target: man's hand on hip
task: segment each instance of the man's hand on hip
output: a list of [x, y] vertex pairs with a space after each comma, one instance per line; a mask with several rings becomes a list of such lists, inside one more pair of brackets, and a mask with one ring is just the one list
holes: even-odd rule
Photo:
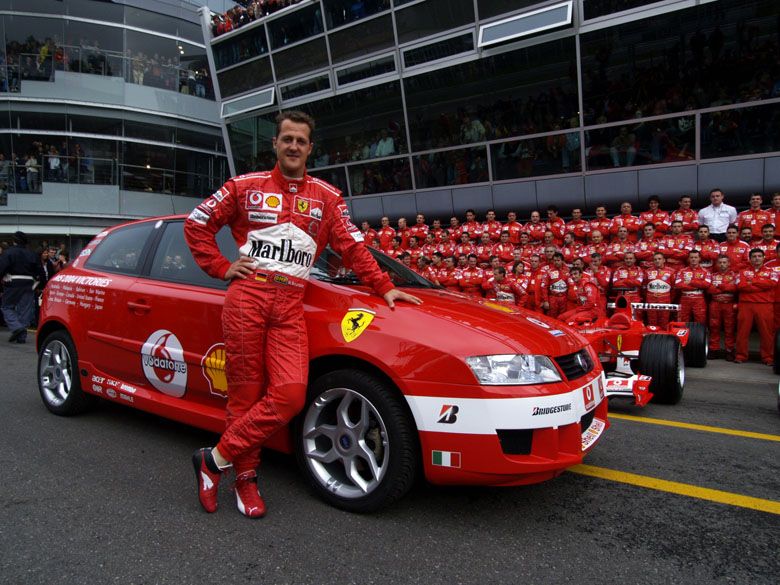
[[398, 300], [418, 305], [422, 304], [422, 300], [417, 297], [404, 292], [398, 288], [394, 288], [387, 292], [383, 297], [391, 309], [395, 309], [395, 301]]
[[231, 264], [224, 276], [224, 280], [231, 280], [235, 278], [244, 279], [255, 271], [255, 261], [251, 257], [243, 256]]

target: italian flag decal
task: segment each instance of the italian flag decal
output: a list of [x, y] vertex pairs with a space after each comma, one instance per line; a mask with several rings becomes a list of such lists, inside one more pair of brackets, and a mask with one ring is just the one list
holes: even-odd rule
[[459, 468], [461, 467], [461, 452], [432, 451], [432, 464], [436, 466]]

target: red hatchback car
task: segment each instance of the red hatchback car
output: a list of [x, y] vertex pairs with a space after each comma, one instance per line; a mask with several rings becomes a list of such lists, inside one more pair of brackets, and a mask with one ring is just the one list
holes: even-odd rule
[[[425, 302], [419, 306], [402, 304], [392, 311], [342, 266], [340, 257], [328, 249], [317, 261], [305, 299], [311, 362], [308, 401], [292, 427], [275, 435], [267, 446], [295, 454], [315, 491], [332, 504], [353, 511], [372, 511], [404, 495], [421, 469], [429, 481], [436, 484], [520, 485], [547, 480], [581, 461], [608, 426], [603, 373], [598, 357], [582, 336], [552, 319], [490, 302], [479, 303], [437, 287], [382, 253], [372, 252], [397, 286], [410, 287]], [[97, 396], [218, 433], [223, 430], [226, 398], [225, 357], [220, 318], [226, 283], [209, 278], [195, 263], [183, 238], [183, 217], [163, 217], [125, 224], [100, 233], [68, 268], [54, 276], [45, 290], [37, 339], [39, 388], [44, 404], [57, 415], [81, 413]], [[217, 239], [227, 258], [239, 255], [228, 229], [221, 230]]]

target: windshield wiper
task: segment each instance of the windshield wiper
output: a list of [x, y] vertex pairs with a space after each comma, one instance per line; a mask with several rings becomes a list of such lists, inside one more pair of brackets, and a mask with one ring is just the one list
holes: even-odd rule
[[319, 279], [330, 283], [337, 284], [353, 284], [357, 285], [362, 284], [360, 280], [357, 276], [352, 275], [352, 276], [325, 277]]

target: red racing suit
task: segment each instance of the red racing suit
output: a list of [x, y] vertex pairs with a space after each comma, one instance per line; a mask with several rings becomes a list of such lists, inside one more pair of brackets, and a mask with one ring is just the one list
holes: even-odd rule
[[454, 267], [451, 269], [442, 266], [438, 271], [437, 275], [437, 279], [440, 285], [445, 287], [448, 290], [460, 292], [460, 288], [458, 283], [461, 273], [460, 269]]
[[773, 271], [778, 280], [778, 284], [775, 289], [774, 297], [773, 310], [774, 317], [773, 322], [773, 332], [776, 332], [780, 327], [780, 259], [777, 258], [767, 262], [765, 262], [765, 266]]
[[662, 238], [663, 246], [662, 252], [666, 260], [666, 264], [672, 268], [678, 268], [686, 264], [687, 257], [689, 252], [693, 246], [693, 240], [688, 234], [667, 234]]
[[693, 321], [706, 325], [707, 321], [707, 307], [705, 293], [712, 284], [710, 272], [700, 267], [694, 268], [684, 267], [677, 272], [674, 283], [675, 289], [681, 291], [679, 316], [677, 320], [685, 322]]
[[625, 227], [628, 231], [628, 240], [631, 242], [636, 242], [638, 238], [637, 236], [644, 224], [641, 221], [639, 217], [628, 214], [629, 215], [620, 215], [616, 216], [611, 220], [609, 230], [610, 235], [613, 239], [617, 238], [618, 231], [620, 227]]
[[652, 223], [655, 227], [656, 233], [660, 235], [666, 233], [670, 227], [671, 221], [668, 213], [659, 209], [655, 212], [649, 210], [641, 212], [638, 216], [643, 227], [648, 223]]
[[548, 316], [556, 317], [566, 311], [566, 306], [568, 297], [569, 273], [567, 268], [563, 267], [559, 269], [552, 266], [550, 266], [545, 277], [544, 285], [541, 290], [542, 294], [541, 302], [549, 302]]
[[683, 233], [690, 234], [697, 231], [699, 226], [698, 221], [698, 211], [691, 209], [679, 209], [670, 213], [670, 223], [676, 221], [681, 221], [683, 225]]
[[[671, 303], [674, 283], [676, 271], [672, 268], [666, 267], [660, 269], [653, 267], [645, 270], [645, 302], [650, 303], [662, 303], [666, 304]], [[666, 329], [670, 320], [670, 312], [667, 310], [655, 309], [646, 311], [646, 320], [647, 324], [656, 326]]]
[[641, 267], [633, 266], [630, 268], [622, 266], [615, 269], [612, 275], [612, 292], [614, 297], [621, 295], [625, 296], [630, 303], [640, 302], [640, 290], [644, 281], [644, 272]]
[[394, 287], [387, 275], [382, 273], [364, 244], [362, 234], [351, 222], [347, 207], [336, 188], [307, 174], [300, 180], [285, 179], [277, 166], [272, 171], [247, 174], [230, 179], [216, 192], [195, 208], [185, 222], [185, 238], [199, 266], [212, 277], [223, 279], [232, 262], [222, 255], [214, 237], [222, 226], [229, 225], [241, 255], [253, 258], [257, 264], [255, 273], [246, 278], [236, 278], [230, 282], [224, 303], [222, 319], [227, 358], [226, 369], [228, 392], [226, 427], [218, 445], [220, 453], [233, 462], [237, 475], [257, 468], [261, 444], [297, 414], [304, 405], [308, 372], [308, 342], [302, 302], [309, 275], [315, 260], [329, 243], [363, 281], [382, 296]]
[[735, 352], [735, 339], [737, 306], [735, 302], [736, 298], [736, 281], [738, 273], [732, 270], [724, 272], [716, 271], [712, 273], [712, 284], [709, 290], [711, 297], [709, 308], [709, 331], [710, 335], [709, 350], [714, 351], [720, 350], [720, 337], [721, 325], [724, 331], [726, 353], [731, 353]]
[[572, 233], [575, 239], [578, 243], [583, 244], [588, 240], [591, 230], [590, 222], [581, 218], [580, 220], [572, 220], [566, 224], [566, 233]]
[[749, 253], [751, 246], [745, 242], [740, 240], [738, 240], [732, 244], [728, 242], [721, 242], [719, 248], [720, 254], [728, 257], [730, 262], [730, 268], [736, 272], [738, 272], [744, 268], [749, 267]]
[[767, 210], [760, 209], [756, 211], [749, 209], [739, 213], [737, 219], [737, 223], [740, 233], [743, 227], [750, 227], [754, 238], [762, 238], [762, 227], [767, 224], [773, 224], [774, 214]]
[[739, 294], [737, 325], [736, 360], [745, 361], [748, 357], [748, 342], [754, 322], [760, 334], [760, 350], [761, 358], [764, 363], [773, 362], [774, 357], [773, 330], [772, 332], [774, 292], [778, 284], [777, 275], [771, 267], [764, 265], [757, 271], [752, 267], [742, 270], [737, 277], [737, 287]]
[[544, 234], [547, 230], [546, 225], [540, 221], [536, 223], [530, 222], [524, 225], [524, 232], [529, 234], [530, 242], [535, 243], [539, 243], [543, 240]]
[[590, 277], [591, 282], [596, 286], [599, 296], [600, 309], [605, 315], [608, 295], [612, 276], [612, 272], [608, 267], [601, 265], [598, 270], [594, 272], [593, 268], [589, 267], [586, 272]]
[[484, 271], [478, 267], [473, 268], [469, 267], [461, 270], [458, 283], [462, 292], [470, 296], [480, 298], [483, 296], [481, 287], [484, 279]]
[[713, 239], [709, 238], [706, 240], [695, 239], [693, 242], [693, 249], [701, 251], [701, 267], [707, 270], [712, 270], [715, 261], [720, 253], [720, 243]]
[[579, 283], [569, 282], [569, 287], [568, 296], [570, 309], [558, 315], [557, 318], [567, 323], [580, 323], [591, 322], [606, 315], [600, 308], [599, 295], [596, 286], [588, 279], [582, 278]]

